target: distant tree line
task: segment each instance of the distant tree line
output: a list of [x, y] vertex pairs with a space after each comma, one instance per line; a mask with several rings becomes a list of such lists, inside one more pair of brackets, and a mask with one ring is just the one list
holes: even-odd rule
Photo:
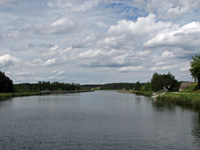
[[8, 76], [6, 76], [4, 72], [0, 71], [0, 92], [2, 93], [6, 92], [4, 93], [9, 92], [13, 92], [14, 91], [13, 82]]
[[17, 92], [34, 92], [46, 90], [52, 91], [56, 91], [67, 90], [65, 91], [74, 90], [80, 90], [80, 85], [78, 84], [71, 83], [73, 84], [66, 83], [54, 82], [53, 83], [42, 81], [37, 82], [39, 83], [27, 83], [15, 84], [14, 87]]
[[133, 90], [152, 91], [156, 91], [154, 92], [165, 89], [171, 91], [178, 91], [181, 83], [180, 81], [179, 83], [171, 73], [166, 74], [162, 74], [154, 73], [152, 77], [151, 82], [144, 83], [140, 83], [138, 80], [136, 83], [110, 83], [104, 84], [86, 85], [81, 85], [81, 88], [84, 89], [99, 88], [102, 90], [121, 90], [119, 89]]

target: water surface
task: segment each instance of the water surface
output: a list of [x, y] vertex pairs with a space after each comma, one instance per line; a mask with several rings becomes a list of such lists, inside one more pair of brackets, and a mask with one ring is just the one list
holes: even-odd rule
[[12, 99], [6, 101], [0, 102], [0, 149], [6, 150], [15, 149], [36, 149], [49, 150], [62, 149], [105, 150], [125, 150], [129, 149], [140, 150], [148, 149], [151, 150], [158, 149], [191, 150], [200, 149], [200, 121], [199, 114], [189, 110], [185, 110], [179, 107], [167, 107], [155, 105], [151, 99], [141, 96], [137, 96], [133, 94], [128, 94], [118, 93], [115, 91], [96, 91], [96, 92], [72, 94], [37, 96], [12, 98]]

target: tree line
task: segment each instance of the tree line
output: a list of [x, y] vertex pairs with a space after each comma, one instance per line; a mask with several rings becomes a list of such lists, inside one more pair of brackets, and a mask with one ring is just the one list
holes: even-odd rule
[[54, 91], [65, 91], [76, 90], [80, 90], [80, 86], [79, 84], [71, 83], [73, 84], [67, 83], [53, 82], [53, 83], [42, 81], [37, 82], [39, 83], [27, 83], [13, 84], [13, 81], [7, 76], [6, 76], [4, 72], [0, 71], [0, 93], [17, 92], [37, 92], [45, 90]]
[[155, 72], [152, 77], [151, 82], [144, 83], [140, 83], [138, 80], [136, 83], [109, 83], [105, 84], [87, 85], [81, 85], [81, 88], [85, 89], [98, 88], [102, 90], [123, 90], [121, 89], [130, 90], [135, 90], [152, 91], [156, 91], [154, 92], [165, 89], [171, 91], [175, 92], [178, 91], [180, 86], [181, 82], [178, 82], [175, 78], [170, 72], [167, 74], [159, 74]]
[[7, 76], [6, 76], [4, 72], [0, 71], [0, 91], [1, 93], [6, 92], [13, 92], [14, 90], [13, 81]]
[[55, 82], [51, 83], [51, 82], [40, 81], [37, 83], [25, 83], [15, 84], [14, 87], [17, 92], [32, 92], [45, 91], [43, 90], [50, 91], [65, 91], [76, 90], [80, 90], [80, 85], [78, 84], [71, 83], [73, 84], [65, 83]]

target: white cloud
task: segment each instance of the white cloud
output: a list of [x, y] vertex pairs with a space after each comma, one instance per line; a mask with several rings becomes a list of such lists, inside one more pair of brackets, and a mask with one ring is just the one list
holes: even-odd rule
[[193, 13], [196, 8], [197, 10], [200, 5], [200, 1], [196, 0], [164, 0], [160, 1], [150, 0], [134, 0], [134, 4], [138, 7], [144, 10], [149, 13], [152, 13], [157, 12], [157, 14], [158, 18], [163, 19], [170, 19], [177, 18], [184, 15], [188, 13]]
[[198, 48], [200, 45], [200, 22], [192, 22], [180, 27], [172, 27], [177, 29], [175, 29], [161, 30], [156, 36], [144, 43], [144, 46], [149, 47], [160, 47], [164, 46], [167, 47], [177, 47], [185, 49], [194, 48], [194, 47]]
[[0, 67], [3, 67], [1, 68], [12, 66], [18, 63], [19, 61], [17, 58], [8, 54], [7, 54], [0, 56]]
[[18, 76], [31, 76], [32, 74], [32, 73], [27, 71], [23, 71], [15, 74]]
[[150, 68], [150, 71], [158, 71], [163, 70], [168, 71], [177, 67], [177, 65], [169, 65], [165, 66], [159, 67], [154, 67]]
[[187, 66], [185, 67], [180, 68], [180, 71], [189, 71], [190, 67]]
[[69, 0], [68, 1], [62, 0], [55, 0], [53, 1], [48, 1], [47, 5], [51, 8], [69, 9], [72, 11], [79, 12], [86, 11], [94, 7], [99, 4], [100, 1], [98, 0], [83, 1], [80, 1], [78, 4], [77, 1]]
[[174, 57], [173, 52], [165, 51], [164, 51], [161, 56], [162, 60], [163, 59], [173, 58]]
[[94, 35], [90, 35], [88, 36], [84, 39], [79, 39], [71, 46], [74, 48], [81, 48], [92, 45], [95, 41], [96, 40], [96, 36]]
[[120, 72], [129, 72], [136, 71], [140, 71], [144, 69], [142, 66], [129, 66], [127, 67], [123, 67], [118, 70]]
[[43, 66], [51, 66], [56, 64], [56, 62], [57, 64], [56, 59], [48, 59], [48, 60], [44, 62]]
[[122, 20], [118, 21], [118, 25], [114, 26], [111, 26], [109, 30], [108, 29], [108, 33], [116, 34], [116, 33], [120, 34], [121, 33], [133, 34], [134, 35], [146, 34], [150, 32], [154, 32], [164, 28], [170, 27], [171, 23], [167, 23], [163, 22], [160, 21], [156, 22], [154, 14], [149, 14], [148, 16], [144, 17], [138, 17], [137, 21], [136, 22], [132, 21]]
[[74, 22], [75, 21], [70, 20], [67, 18], [62, 18], [60, 19], [59, 19], [49, 24], [37, 24], [30, 29], [36, 30], [35, 31], [35, 33], [43, 35], [58, 34], [68, 34], [74, 31], [74, 28], [76, 28], [76, 26]]
[[55, 45], [51, 47], [50, 50], [51, 51], [57, 51], [59, 48], [59, 46]]
[[55, 27], [58, 26], [56, 27], [62, 26], [68, 24], [69, 25], [73, 25], [74, 24], [73, 21], [72, 21], [67, 18], [62, 18], [58, 20], [57, 20], [49, 25], [51, 25], [51, 26]]

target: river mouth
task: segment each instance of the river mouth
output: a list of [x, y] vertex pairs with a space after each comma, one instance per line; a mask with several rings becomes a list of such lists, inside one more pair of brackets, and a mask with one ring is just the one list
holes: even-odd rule
[[132, 94], [117, 93], [116, 91], [94, 91], [96, 92], [53, 95], [22, 97], [12, 98], [12, 99], [0, 102], [0, 149], [88, 149], [100, 149], [98, 150], [107, 149], [111, 150], [122, 149], [135, 149], [139, 150], [150, 149], [200, 149], [200, 127], [199, 114], [195, 112], [175, 106], [171, 107], [155, 105], [151, 99], [149, 98]]

